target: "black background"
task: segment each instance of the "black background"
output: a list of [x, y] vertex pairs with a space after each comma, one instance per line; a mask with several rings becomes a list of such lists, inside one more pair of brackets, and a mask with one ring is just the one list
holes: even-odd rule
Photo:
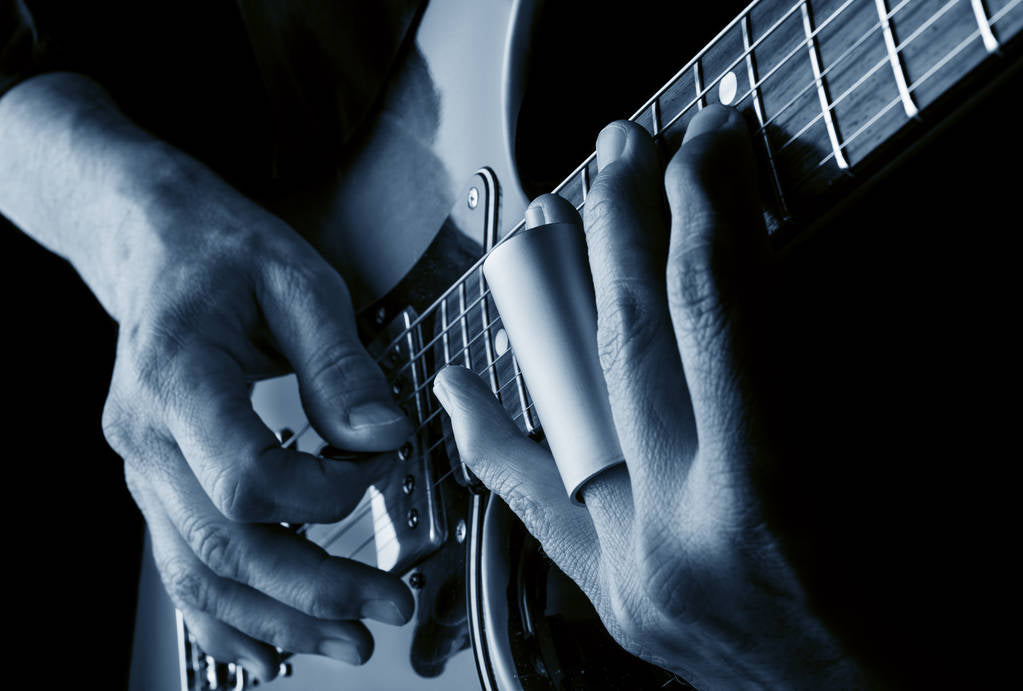
[[[1019, 77], [995, 98], [952, 126], [833, 226], [811, 237], [786, 260], [777, 295], [792, 307], [779, 315], [768, 343], [781, 385], [771, 403], [781, 436], [793, 446], [791, 482], [779, 504], [777, 521], [802, 529], [789, 551], [806, 572], [820, 610], [838, 627], [850, 648], [902, 684], [922, 686], [980, 679], [1004, 665], [995, 625], [1004, 621], [1009, 595], [1004, 555], [1016, 547], [1013, 469], [1018, 460], [1017, 270], [1020, 190]], [[31, 666], [45, 678], [103, 679], [102, 686], [119, 687], [127, 672], [142, 522], [123, 484], [121, 463], [103, 442], [99, 420], [113, 362], [116, 328], [69, 267], [11, 228], [3, 228], [6, 381], [9, 439], [6, 456], [8, 597], [18, 652], [14, 664]], [[587, 12], [581, 3], [563, 3], [548, 24], [563, 70], [553, 70], [527, 95], [520, 144], [525, 171], [538, 185], [559, 179], [592, 149], [595, 134], [606, 121], [628, 115], [739, 8], [723, 2], [701, 19], [679, 7], [657, 21], [660, 3], [632, 2], [612, 13]], [[579, 114], [571, 131], [544, 122], [543, 113], [556, 101]]]

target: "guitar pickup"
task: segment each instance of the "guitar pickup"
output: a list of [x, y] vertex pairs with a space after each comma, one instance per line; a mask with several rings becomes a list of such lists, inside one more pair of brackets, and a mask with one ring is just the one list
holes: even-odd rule
[[[362, 501], [350, 515], [338, 523], [309, 525], [304, 531], [307, 538], [320, 545], [330, 554], [374, 564], [380, 569], [404, 574], [443, 545], [448, 535], [438, 489], [439, 481], [431, 458], [437, 454], [427, 445], [430, 438], [427, 433], [434, 411], [431, 407], [421, 358], [422, 340], [414, 311], [409, 308], [397, 316], [367, 348], [384, 370], [396, 401], [418, 428], [405, 444], [389, 455], [390, 470], [368, 489]], [[354, 461], [352, 453], [325, 445], [319, 452], [323, 457]]]

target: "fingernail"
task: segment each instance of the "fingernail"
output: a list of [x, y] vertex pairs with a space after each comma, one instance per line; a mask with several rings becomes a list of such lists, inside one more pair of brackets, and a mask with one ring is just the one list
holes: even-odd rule
[[347, 641], [327, 639], [320, 642], [318, 648], [318, 652], [323, 655], [351, 664], [356, 665], [362, 664], [362, 658], [352, 643]]
[[692, 120], [684, 135], [684, 142], [704, 133], [721, 129], [728, 123], [732, 116], [736, 111], [734, 109], [718, 104], [713, 104], [705, 108], [696, 115]]
[[434, 379], [433, 391], [435, 396], [446, 409], [448, 408], [448, 393], [443, 382], [442, 378], [438, 376]]
[[544, 209], [540, 204], [535, 204], [527, 208], [525, 215], [525, 228], [531, 228], [546, 224]]
[[624, 150], [626, 144], [627, 134], [622, 127], [616, 124], [612, 124], [605, 127], [598, 136], [596, 144], [596, 154], [598, 171], [619, 158]]
[[348, 422], [350, 427], [354, 429], [391, 425], [401, 421], [405, 416], [395, 405], [374, 401], [352, 408], [348, 414]]
[[364, 603], [361, 609], [361, 618], [368, 618], [394, 625], [401, 625], [407, 622], [408, 618], [402, 614], [397, 605], [392, 600], [371, 600]]

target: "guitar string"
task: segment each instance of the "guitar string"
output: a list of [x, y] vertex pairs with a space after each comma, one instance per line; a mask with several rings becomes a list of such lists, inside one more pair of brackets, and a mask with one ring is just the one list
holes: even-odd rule
[[[796, 3], [788, 10], [755, 42], [744, 52], [729, 65], [725, 69], [720, 76], [710, 83], [698, 96], [697, 101], [706, 93], [736, 65], [772, 34], [802, 5], [802, 1]], [[418, 356], [426, 352], [426, 350], [445, 334], [459, 324], [460, 320], [466, 316], [471, 309], [489, 294], [489, 288], [480, 295], [461, 312], [453, 318], [450, 323], [417, 353], [411, 356], [409, 361], [393, 374], [398, 374], [413, 363]], [[399, 344], [402, 339], [410, 333], [415, 325], [411, 325], [396, 336], [376, 360], [378, 364], [387, 356], [391, 348]], [[814, 31], [813, 36], [821, 30], [846, 9], [855, 0], [848, 0]], [[471, 277], [472, 269], [454, 284], [442, 297], [448, 297], [452, 289], [467, 282]], [[665, 87], [669, 87], [675, 83], [681, 74], [680, 71]], [[739, 18], [745, 17], [749, 10], [758, 3], [756, 2], [750, 5]], [[686, 112], [695, 102], [689, 104], [683, 109], [682, 113]], [[783, 58], [782, 63], [786, 62], [794, 53], [790, 54]], [[435, 306], [431, 306], [427, 311], [431, 311]], [[903, 0], [904, 5], [910, 0]], [[708, 47], [717, 43], [714, 41]]]
[[[444, 327], [441, 332], [417, 352], [411, 355], [409, 360], [393, 374], [396, 375], [422, 358], [431, 346], [443, 337], [456, 324], [460, 325], [469, 314], [490, 292], [488, 287], [466, 308], [452, 319], [451, 323]], [[853, 50], [874, 34], [875, 30], [881, 27], [881, 21], [873, 24], [854, 44], [835, 60], [831, 66], [822, 73], [822, 77], [852, 54]], [[755, 83], [736, 103], [741, 103], [771, 76], [789, 59], [805, 46], [801, 45], [795, 51], [791, 52], [769, 72]], [[948, 5], [931, 18], [899, 46], [899, 51], [907, 45], [940, 16], [949, 7], [958, 0], [950, 0]], [[887, 57], [833, 102], [832, 106], [842, 100], [856, 89], [863, 81], [877, 70], [878, 66], [882, 66], [888, 62]], [[799, 96], [816, 85], [816, 80], [811, 82], [773, 116], [772, 120], [777, 118], [781, 111], [788, 107], [797, 100]], [[844, 4], [823, 23], [818, 27], [816, 32], [825, 27], [828, 23], [849, 6], [851, 0]], [[484, 326], [482, 331], [476, 333], [468, 345], [484, 335], [487, 331], [500, 317], [498, 316], [492, 323]], [[676, 120], [697, 103], [697, 99], [687, 105], [664, 129], [668, 129]], [[908, 4], [911, 0], [904, 1], [887, 13], [887, 18], [891, 18], [900, 10]], [[820, 113], [804, 127], [782, 149], [822, 117]], [[403, 403], [408, 401], [435, 377], [436, 373], [427, 379], [421, 386], [417, 387]], [[724, 74], [714, 80], [705, 89], [700, 92], [700, 98], [722, 78]], [[771, 121], [769, 119], [759, 131], [764, 130]], [[463, 347], [455, 355], [461, 354], [467, 349]], [[397, 376], [388, 382], [392, 384], [397, 381]], [[734, 62], [728, 67], [732, 67], [738, 62]]]
[[[410, 356], [409, 360], [391, 373], [394, 378], [388, 382], [393, 384], [399, 375], [423, 356], [434, 344], [462, 322], [476, 306], [490, 294], [491, 290], [487, 288], [460, 312], [427, 343]], [[701, 91], [696, 99], [685, 106], [675, 118], [662, 129], [666, 129], [689, 110], [725, 76], [740, 61], [754, 50], [756, 46], [768, 37], [772, 31], [793, 13], [802, 3], [797, 3], [763, 36], [728, 66], [720, 76], [711, 82]], [[798, 47], [788, 54], [773, 68], [753, 85], [736, 103], [741, 103], [792, 57], [806, 47], [801, 43]], [[882, 24], [878, 21], [828, 67], [820, 76], [825, 76], [875, 32]], [[759, 131], [763, 131], [768, 124], [775, 119], [804, 93], [817, 84], [813, 80], [769, 119]], [[813, 31], [812, 36], [824, 28], [850, 5], [853, 0], [848, 0], [819, 26]], [[912, 0], [904, 0], [899, 4], [886, 15], [889, 19]], [[453, 287], [457, 286], [470, 280], [473, 270], [469, 270]], [[390, 347], [398, 344], [402, 338], [408, 335], [412, 326], [398, 335]], [[379, 363], [387, 356], [386, 352], [375, 360]], [[821, 117], [819, 114], [811, 124]], [[959, 0], [950, 0], [953, 4]]]
[[[875, 31], [883, 27], [882, 21], [878, 20], [850, 46], [832, 61], [830, 65], [821, 72], [821, 78], [825, 77], [855, 51], [863, 42], [876, 35]], [[767, 118], [756, 132], [761, 133], [802, 96], [808, 91], [816, 87], [816, 80], [812, 80], [774, 113], [771, 117]], [[904, 0], [886, 14], [885, 19], [890, 20], [912, 0]], [[783, 64], [779, 64], [758, 81], [758, 85], [767, 79], [775, 71]], [[797, 50], [805, 49], [806, 45], [802, 45]], [[739, 103], [745, 99], [739, 99]]]
[[[976, 30], [963, 41], [925, 74], [913, 84], [909, 86], [910, 91], [917, 88], [935, 73], [957, 54], [980, 36], [979, 30]], [[843, 145], [851, 141], [857, 136], [861, 134], [882, 115], [901, 101], [897, 98], [877, 115], [865, 124], [845, 141]], [[1023, 0], [1013, 0], [992, 17], [987, 23], [992, 26], [1004, 17], [1009, 12], [1022, 2]], [[416, 433], [423, 430], [443, 409], [439, 408], [430, 414], [417, 429]], [[483, 299], [489, 291], [483, 294], [468, 308], [461, 314], [454, 318], [456, 324], [471, 311], [471, 309]], [[441, 444], [450, 440], [450, 436], [444, 434], [423, 453], [426, 455]], [[506, 354], [512, 351], [508, 350], [489, 364], [481, 371], [475, 373], [480, 376], [484, 374], [495, 365], [498, 360]], [[512, 417], [513, 421], [523, 416], [528, 411], [535, 406], [531, 403], [522, 409]], [[900, 44], [898, 51], [904, 49], [910, 42], [914, 38], [920, 34], [922, 30], [918, 30], [915, 34]], [[291, 437], [287, 442], [289, 445], [309, 428], [308, 422], [301, 432]], [[454, 469], [452, 469], [430, 486], [432, 488], [439, 484], [452, 473]], [[514, 376], [499, 387], [499, 392], [517, 380]], [[910, 0], [905, 0], [889, 14], [889, 17], [907, 4]], [[468, 345], [470, 345], [481, 336], [487, 332], [486, 328], [475, 335]], [[369, 537], [367, 542], [352, 554], [356, 553], [365, 547], [365, 545], [374, 539], [376, 533], [374, 530], [374, 535]], [[740, 102], [749, 96], [757, 87], [754, 86], [738, 101]], [[818, 165], [822, 165], [834, 155], [832, 154], [823, 159]], [[456, 356], [465, 351], [466, 347], [464, 347], [455, 352]], [[768, 75], [757, 82], [757, 85], [761, 85]], [[876, 23], [870, 31], [872, 31], [878, 27], [879, 23]], [[425, 384], [417, 388], [417, 391], [422, 390], [425, 386]], [[495, 323], [499, 318], [498, 316], [491, 324]], [[428, 310], [432, 311], [437, 303]], [[426, 348], [419, 352], [421, 356]], [[934, 17], [928, 23], [933, 23]], [[430, 343], [435, 343], [437, 339], [435, 339]], [[694, 104], [690, 104], [687, 108], [691, 107]], [[434, 373], [433, 378], [438, 373]], [[354, 524], [355, 519], [351, 520]]]
[[[371, 496], [360, 502], [344, 520], [345, 526], [341, 530], [342, 534], [363, 517], [371, 508]], [[420, 457], [427, 458], [441, 445], [454, 439], [451, 435], [444, 433], [423, 451], [418, 454]], [[428, 417], [424, 419], [415, 432], [416, 436], [422, 430], [423, 431], [444, 409], [438, 406]], [[509, 412], [510, 419], [513, 423], [520, 419], [530, 410], [534, 408], [534, 403], [529, 403], [524, 409], [519, 405], [519, 410], [512, 416]], [[454, 472], [454, 467], [431, 485], [428, 489], [433, 489], [444, 479]], [[503, 385], [496, 393], [500, 394], [502, 390], [515, 381], [514, 378]], [[489, 365], [479, 372], [474, 373], [478, 376], [482, 376], [490, 368]], [[327, 542], [334, 542], [337, 538], [332, 536]]]
[[[981, 31], [977, 29], [964, 39], [954, 48], [917, 80], [907, 87], [910, 92], [922, 85], [939, 70], [969, 45], [981, 37]], [[901, 97], [897, 97], [840, 144], [843, 147], [865, 131], [882, 116], [901, 102]], [[898, 46], [897, 53], [923, 32], [941, 14], [956, 1], [952, 0], [937, 15], [932, 17], [913, 34]], [[1003, 18], [1023, 0], [1013, 0], [987, 21], [988, 25], [992, 27]], [[373, 534], [349, 556], [353, 556], [366, 547], [376, 536], [375, 530]], [[530, 404], [511, 419], [515, 420], [526, 413], [534, 404]], [[834, 156], [833, 152], [820, 161], [817, 166], [823, 165]], [[431, 450], [449, 438], [445, 434], [438, 442], [431, 446]], [[856, 88], [866, 79], [861, 78], [849, 90]], [[380, 549], [383, 549], [398, 538], [394, 537]], [[514, 378], [504, 384], [499, 391], [509, 384], [514, 382]], [[483, 369], [484, 373], [490, 367]], [[868, 75], [877, 70], [872, 70]], [[440, 412], [439, 408], [435, 413]]]
[[[887, 55], [864, 74], [851, 86], [828, 104], [827, 109], [818, 114], [787, 140], [777, 151], [782, 151], [795, 142], [804, 133], [840, 103], [848, 96], [856, 91], [861, 85], [881, 68], [890, 65], [890, 59]], [[901, 43], [895, 48], [895, 55], [900, 54], [902, 50], [926, 30], [932, 24], [950, 9], [958, 4], [959, 0], [949, 0], [943, 7], [919, 27]]]
[[[960, 43], [913, 83], [907, 86], [907, 91], [911, 93], [925, 82], [959, 53], [976, 40], [982, 37], [981, 31], [977, 29], [964, 39]], [[897, 98], [895, 102], [891, 102], [868, 120], [863, 125], [840, 144], [842, 148], [859, 136], [896, 105], [901, 102], [901, 98]], [[1023, 0], [1012, 0], [987, 21], [989, 27], [993, 27], [1013, 9], [1019, 5]], [[835, 155], [832, 153], [820, 160], [815, 167], [815, 169], [823, 165]], [[811, 177], [812, 172], [799, 180], [797, 185], [801, 184]]]
[[[458, 288], [462, 286], [491, 253], [487, 252], [465, 271], [460, 279], [444, 291], [423, 313], [418, 316], [384, 348], [384, 352], [389, 351], [418, 326], [445, 300]], [[733, 66], [746, 56], [758, 45], [780, 27], [789, 14], [799, 8], [805, 0], [799, 0], [786, 13], [784, 17], [773, 24], [758, 41], [733, 62]], [[688, 63], [687, 67], [715, 45], [722, 35], [738, 21], [748, 15], [749, 11], [758, 4], [759, 0], [752, 3], [713, 40]], [[629, 120], [636, 120], [654, 100], [675, 84], [687, 68], [683, 68], [665, 85], [659, 90], [658, 94], [634, 115]], [[585, 165], [595, 157], [595, 153], [591, 153], [589, 157], [554, 190], [554, 194], [565, 187]], [[810, 35], [812, 37], [852, 4], [851, 0], [848, 0]], [[699, 102], [703, 95], [727, 74], [727, 70], [709, 84], [695, 101], [691, 102], [675, 119]], [[507, 234], [506, 239], [519, 231], [525, 224], [521, 221]], [[800, 47], [804, 45], [805, 38], [800, 41]], [[667, 130], [671, 125], [666, 125], [662, 130]]]

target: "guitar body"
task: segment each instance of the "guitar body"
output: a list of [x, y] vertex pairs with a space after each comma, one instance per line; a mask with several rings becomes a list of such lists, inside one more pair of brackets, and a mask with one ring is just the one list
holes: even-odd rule
[[[267, 205], [310, 240], [345, 277], [359, 312], [360, 330], [417, 429], [413, 438], [394, 454], [395, 473], [369, 491], [361, 506], [340, 524], [295, 528], [332, 554], [357, 559], [403, 575], [416, 596], [416, 615], [404, 628], [367, 622], [377, 646], [368, 664], [355, 668], [320, 656], [294, 655], [286, 660], [287, 674], [272, 682], [273, 689], [442, 689], [683, 688], [684, 681], [627, 655], [607, 636], [584, 596], [555, 568], [500, 500], [489, 495], [461, 465], [447, 423], [430, 394], [432, 375], [446, 363], [465, 364], [485, 377], [522, 430], [542, 442], [542, 433], [497, 316], [478, 269], [478, 258], [519, 226], [528, 201], [517, 165], [515, 142], [541, 0], [431, 0], [401, 56], [372, 121], [360, 132], [335, 176], [313, 189]], [[894, 158], [890, 151], [938, 121], [911, 112], [943, 114], [951, 109], [945, 92], [969, 72], [996, 59], [967, 21], [975, 21], [969, 0], [944, 4], [927, 0], [895, 6], [907, 46], [922, 34], [900, 66], [913, 91], [897, 92], [884, 49], [880, 38], [867, 55], [835, 69], [848, 53], [828, 45], [822, 30], [809, 61], [804, 29], [847, 11], [842, 27], [860, 37], [879, 27], [876, 4], [821, 0], [801, 23], [798, 4], [754, 3], [744, 21], [733, 21], [704, 53], [633, 116], [673, 150], [693, 112], [711, 101], [738, 105], [758, 131], [765, 222], [777, 239], [786, 230], [807, 225]], [[131, 680], [133, 689], [252, 688], [248, 672], [207, 660], [178, 617], [165, 594], [147, 547], [140, 585]], [[255, 384], [253, 407], [286, 444], [328, 457], [334, 453], [306, 422], [293, 376]], [[1021, 0], [989, 3], [1002, 56], [1015, 56], [1023, 15]], [[579, 207], [596, 167], [591, 156], [557, 189]], [[802, 55], [772, 93], [758, 87], [771, 69], [772, 40], [780, 53]], [[774, 35], [760, 45], [763, 61], [742, 60], [743, 38]], [[963, 58], [954, 75], [926, 69], [947, 54]], [[882, 82], [859, 90], [865, 66]], [[826, 73], [816, 86], [810, 64]]]

